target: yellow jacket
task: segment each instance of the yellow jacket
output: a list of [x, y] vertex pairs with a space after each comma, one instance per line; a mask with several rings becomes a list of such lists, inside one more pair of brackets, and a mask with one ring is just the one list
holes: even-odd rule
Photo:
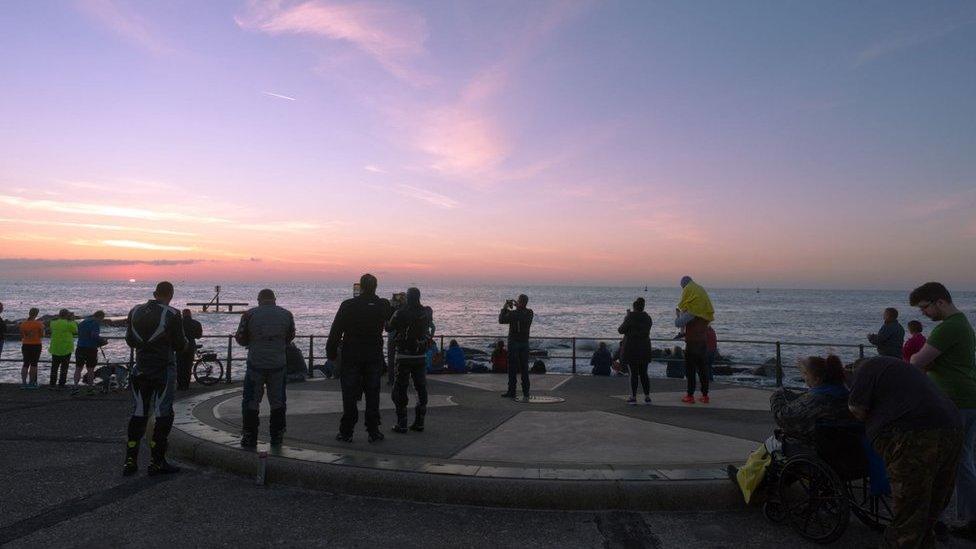
[[714, 320], [714, 310], [709, 297], [704, 288], [692, 281], [687, 284], [683, 289], [681, 297], [677, 307], [680, 311], [687, 312], [711, 322]]

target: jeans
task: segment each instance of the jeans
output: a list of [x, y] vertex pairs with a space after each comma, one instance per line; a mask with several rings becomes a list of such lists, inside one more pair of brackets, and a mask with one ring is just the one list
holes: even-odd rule
[[709, 380], [707, 371], [706, 360], [707, 346], [705, 342], [696, 342], [686, 342], [685, 361], [685, 370], [687, 382], [687, 394], [693, 395], [696, 389], [695, 376], [697, 374], [701, 384], [701, 391], [702, 395], [707, 396], [709, 391]]
[[646, 397], [649, 395], [648, 363], [645, 362], [629, 364], [632, 396], [636, 397], [639, 382]]
[[960, 459], [957, 469], [955, 489], [957, 518], [962, 521], [976, 521], [976, 408], [964, 408], [959, 410], [963, 420], [963, 441]]
[[509, 358], [508, 371], [508, 394], [516, 394], [517, 376], [521, 375], [522, 391], [524, 396], [528, 398], [530, 389], [529, 370], [529, 343], [509, 340], [508, 347]]
[[394, 402], [398, 419], [405, 422], [407, 417], [408, 395], [408, 388], [412, 377], [418, 400], [414, 417], [422, 421], [425, 416], [428, 402], [428, 394], [426, 386], [426, 368], [424, 359], [399, 359], [396, 364], [395, 384], [392, 393], [392, 398]]
[[284, 409], [286, 405], [286, 368], [262, 369], [248, 367], [246, 370], [243, 389], [242, 407], [243, 411], [251, 410], [258, 411], [266, 390], [271, 410]]
[[70, 362], [71, 354], [67, 355], [52, 355], [50, 380], [49, 383], [52, 388], [57, 383], [58, 386], [64, 386], [66, 382], [66, 377]]

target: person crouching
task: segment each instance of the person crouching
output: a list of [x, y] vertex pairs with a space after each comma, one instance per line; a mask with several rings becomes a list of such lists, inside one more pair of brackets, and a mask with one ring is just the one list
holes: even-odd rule
[[271, 289], [262, 289], [258, 295], [258, 306], [250, 309], [243, 314], [235, 338], [238, 344], [247, 347], [248, 353], [242, 403], [243, 424], [240, 444], [244, 448], [255, 448], [257, 444], [260, 404], [266, 389], [271, 410], [270, 419], [270, 442], [273, 447], [282, 443], [286, 425], [286, 347], [295, 337], [295, 325], [292, 313], [276, 304], [276, 297]]

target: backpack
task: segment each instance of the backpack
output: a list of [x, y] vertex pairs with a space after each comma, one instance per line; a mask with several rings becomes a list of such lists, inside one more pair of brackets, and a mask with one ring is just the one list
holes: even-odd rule
[[395, 338], [396, 346], [398, 352], [405, 355], [425, 355], [427, 351], [431, 346], [433, 340], [429, 335], [429, 329], [430, 319], [425, 309], [423, 309], [408, 311], [404, 310], [399, 314], [409, 314], [413, 315], [405, 329], [401, 329], [397, 330]]

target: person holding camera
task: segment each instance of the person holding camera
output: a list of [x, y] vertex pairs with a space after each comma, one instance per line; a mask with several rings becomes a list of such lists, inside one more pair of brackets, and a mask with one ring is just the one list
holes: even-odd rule
[[359, 419], [357, 403], [364, 390], [366, 403], [365, 422], [370, 442], [377, 442], [385, 439], [380, 430], [379, 396], [384, 362], [383, 343], [384, 325], [391, 317], [391, 307], [389, 301], [376, 295], [378, 281], [372, 274], [363, 274], [360, 280], [358, 295], [341, 303], [331, 327], [326, 346], [326, 354], [329, 361], [336, 361], [341, 344], [342, 361], [339, 375], [343, 401], [343, 412], [336, 441], [351, 442], [355, 425]]
[[530, 389], [529, 370], [529, 342], [530, 330], [534, 315], [533, 311], [527, 307], [528, 297], [524, 294], [520, 294], [516, 300], [507, 300], [499, 315], [499, 324], [508, 324], [509, 328], [508, 341], [509, 354], [508, 365], [508, 391], [501, 396], [512, 399], [516, 397], [517, 374], [521, 374], [522, 392], [526, 402], [529, 398]]
[[647, 370], [651, 357], [651, 347], [649, 335], [652, 324], [652, 319], [645, 311], [645, 300], [641, 297], [634, 301], [632, 310], [628, 310], [624, 320], [618, 329], [618, 333], [624, 335], [623, 348], [621, 360], [628, 365], [630, 372], [632, 396], [626, 401], [631, 405], [637, 405], [637, 398], [638, 380], [643, 391], [645, 404], [651, 404], [650, 391], [650, 384]]
[[394, 343], [395, 351], [395, 382], [392, 394], [392, 399], [396, 407], [397, 422], [392, 431], [405, 434], [408, 430], [407, 424], [408, 386], [412, 377], [418, 400], [415, 412], [415, 419], [409, 430], [423, 432], [428, 400], [428, 394], [426, 386], [426, 355], [432, 341], [433, 330], [431, 309], [422, 305], [420, 301], [421, 294], [419, 289], [412, 287], [407, 290], [404, 304], [397, 309], [390, 321], [390, 330], [396, 334]]

